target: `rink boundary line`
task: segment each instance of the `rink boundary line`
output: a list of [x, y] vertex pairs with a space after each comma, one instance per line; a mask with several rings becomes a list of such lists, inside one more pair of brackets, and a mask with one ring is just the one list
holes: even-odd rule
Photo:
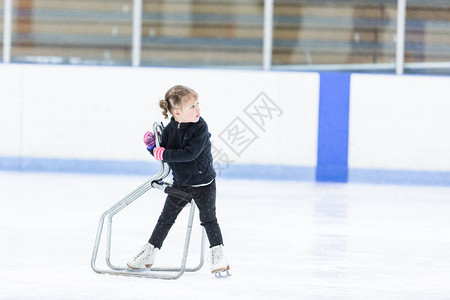
[[397, 170], [375, 169], [349, 168], [348, 173], [348, 183], [368, 183], [381, 184], [404, 185], [413, 185], [436, 186], [450, 186], [450, 171], [430, 171], [408, 170]]
[[[0, 171], [33, 172], [74, 173], [89, 174], [112, 175], [134, 175], [153, 176], [159, 169], [158, 162], [150, 161], [98, 160], [78, 159], [43, 158], [21, 157], [4, 157], [0, 156]], [[348, 183], [355, 183], [383, 184], [406, 185], [421, 185], [450, 186], [450, 172], [446, 171], [389, 170], [375, 169], [349, 168], [348, 173]], [[251, 164], [239, 164], [231, 163], [227, 169], [217, 170], [217, 178], [236, 179], [273, 180], [306, 181], [316, 181], [316, 168], [309, 166], [269, 165]]]
[[[145, 175], [152, 176], [159, 171], [159, 164], [154, 161], [97, 160], [85, 159], [36, 158], [28, 157], [0, 157], [0, 170], [5, 171], [34, 172], [75, 173], [113, 175]], [[232, 163], [226, 169], [216, 170], [218, 178], [240, 179], [279, 180], [302, 181], [313, 181], [315, 177], [315, 167], [280, 165], [240, 164]]]

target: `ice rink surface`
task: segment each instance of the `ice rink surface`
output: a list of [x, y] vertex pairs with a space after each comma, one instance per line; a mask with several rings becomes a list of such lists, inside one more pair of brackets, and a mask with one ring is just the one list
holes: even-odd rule
[[[99, 219], [102, 213], [145, 181], [147, 177], [0, 172], [0, 196], [2, 207], [0, 211], [0, 265], [0, 299], [222, 299], [450, 299], [450, 188], [434, 187], [333, 184], [228, 180], [218, 178], [218, 215], [233, 276], [227, 279], [216, 279], [209, 273], [207, 264], [198, 272], [185, 274], [179, 280], [171, 281], [103, 275], [92, 272], [90, 262]], [[112, 244], [112, 261], [123, 265], [146, 242], [155, 224], [165, 197], [161, 191], [151, 190], [116, 216], [114, 220]], [[188, 209], [184, 209], [157, 257], [156, 266], [176, 266], [180, 262]], [[189, 265], [198, 262], [200, 227], [197, 214], [191, 244]], [[99, 255], [99, 265], [105, 250], [101, 247]]]

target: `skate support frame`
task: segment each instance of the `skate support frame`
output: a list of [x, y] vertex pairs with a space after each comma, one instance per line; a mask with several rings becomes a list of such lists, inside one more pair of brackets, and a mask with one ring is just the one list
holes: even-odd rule
[[[205, 256], [205, 232], [202, 227], [201, 247], [199, 264], [195, 267], [187, 268], [186, 266], [195, 208], [195, 204], [193, 203], [190, 195], [174, 188], [169, 184], [162, 180], [170, 174], [170, 169], [167, 164], [160, 161], [160, 168], [159, 172], [102, 214], [99, 222], [91, 262], [91, 267], [97, 273], [104, 274], [128, 276], [162, 279], [178, 279], [186, 272], [194, 272], [200, 270], [204, 264]], [[164, 267], [147, 269], [144, 271], [132, 271], [127, 267], [121, 266], [117, 266], [111, 263], [111, 247], [112, 225], [113, 217], [122, 210], [145, 193], [152, 188], [156, 188], [164, 192], [186, 200], [191, 201], [183, 252], [181, 262], [180, 268], [172, 268]], [[101, 269], [96, 267], [96, 262], [102, 235], [104, 231], [104, 227], [105, 219], [107, 219], [106, 242], [106, 252], [105, 257], [106, 263], [109, 269]], [[163, 128], [162, 124], [155, 122], [153, 125], [153, 131], [156, 137], [156, 144], [159, 148], [160, 140], [160, 135]]]

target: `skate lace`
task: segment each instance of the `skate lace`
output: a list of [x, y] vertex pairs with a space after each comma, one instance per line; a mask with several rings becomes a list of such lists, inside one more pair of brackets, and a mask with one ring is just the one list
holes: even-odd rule
[[136, 260], [137, 260], [144, 256], [144, 255], [149, 249], [148, 250], [145, 246], [144, 248], [142, 248], [140, 252], [136, 254], [135, 258], [133, 259]]
[[144, 254], [145, 250], [144, 249], [142, 250], [137, 254], [136, 255], [134, 259], [136, 260], [141, 256]]
[[216, 264], [217, 262], [222, 260], [223, 256], [223, 250], [222, 252], [220, 248], [212, 248], [210, 252], [208, 258], [208, 262], [211, 262], [212, 264]]

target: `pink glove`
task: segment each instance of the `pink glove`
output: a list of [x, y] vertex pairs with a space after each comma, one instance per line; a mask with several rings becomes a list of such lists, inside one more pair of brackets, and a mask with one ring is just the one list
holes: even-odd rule
[[145, 144], [149, 150], [154, 148], [155, 146], [155, 137], [151, 131], [147, 131], [144, 136], [143, 140]]
[[163, 160], [163, 153], [165, 149], [164, 147], [157, 147], [153, 149], [154, 158], [157, 160]]

